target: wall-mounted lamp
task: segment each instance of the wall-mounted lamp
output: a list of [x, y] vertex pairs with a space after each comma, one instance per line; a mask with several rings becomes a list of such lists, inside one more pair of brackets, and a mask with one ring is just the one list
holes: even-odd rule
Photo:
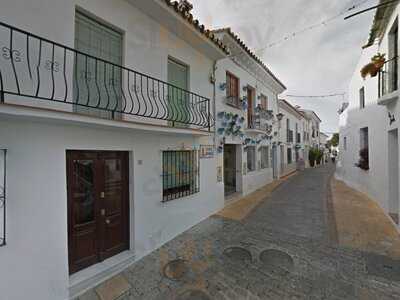
[[390, 124], [391, 125], [396, 121], [395, 116], [396, 115], [389, 113], [391, 112], [388, 112], [388, 116]]
[[220, 83], [219, 87], [221, 91], [227, 90], [226, 89], [227, 85], [224, 81], [224, 83]]
[[244, 85], [246, 86], [243, 86], [243, 90], [245, 93], [248, 89], [249, 88], [248, 85]]

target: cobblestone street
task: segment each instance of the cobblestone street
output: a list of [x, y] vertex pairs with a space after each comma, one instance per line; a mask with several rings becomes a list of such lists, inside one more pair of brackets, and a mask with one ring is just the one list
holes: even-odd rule
[[[121, 280], [126, 283], [126, 291], [119, 299], [271, 299], [400, 299], [400, 264], [390, 258], [352, 248], [339, 246], [337, 229], [331, 195], [330, 183], [334, 170], [331, 165], [314, 169], [308, 169], [290, 178], [273, 191], [270, 196], [242, 221], [236, 221], [214, 215], [173, 240], [127, 269], [112, 280]], [[100, 286], [79, 297], [79, 300], [106, 299], [98, 294]]]

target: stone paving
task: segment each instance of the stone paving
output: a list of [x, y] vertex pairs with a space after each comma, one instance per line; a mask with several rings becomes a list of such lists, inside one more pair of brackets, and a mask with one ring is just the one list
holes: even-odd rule
[[[333, 166], [313, 169], [308, 169], [289, 179], [272, 192], [268, 200], [263, 202], [249, 215], [241, 221], [232, 220], [218, 216], [210, 217], [144, 258], [120, 274], [131, 286], [130, 290], [117, 300], [152, 299], [160, 300], [169, 299], [226, 299], [353, 299], [400, 299], [400, 276], [390, 276], [400, 272], [398, 262], [357, 250], [338, 247], [329, 184], [333, 171]], [[79, 298], [79, 300], [99, 300], [98, 294], [95, 288]], [[180, 258], [179, 264], [168, 265], [168, 277], [163, 276], [167, 263]]]

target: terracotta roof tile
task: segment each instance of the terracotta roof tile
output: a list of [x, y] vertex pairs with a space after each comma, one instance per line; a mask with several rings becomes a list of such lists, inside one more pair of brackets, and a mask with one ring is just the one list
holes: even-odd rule
[[212, 42], [227, 55], [231, 54], [230, 53], [228, 47], [221, 42], [218, 38], [216, 38], [214, 34], [209, 34], [212, 33], [210, 30], [206, 29], [204, 25], [200, 23], [197, 19], [194, 19], [193, 15], [189, 12], [184, 10], [179, 7], [179, 2], [177, 1], [165, 0], [158, 0], [164, 2], [172, 9], [177, 13], [190, 24], [199, 32], [202, 34]]

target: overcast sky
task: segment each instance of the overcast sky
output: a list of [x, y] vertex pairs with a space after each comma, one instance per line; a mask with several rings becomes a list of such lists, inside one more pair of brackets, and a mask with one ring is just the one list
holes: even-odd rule
[[[301, 34], [294, 38], [261, 52], [255, 52], [288, 88], [286, 94], [305, 95], [316, 95], [347, 92], [349, 82], [361, 54], [361, 47], [367, 40], [375, 10], [344, 22], [343, 16], [323, 26]], [[260, 49], [294, 32], [337, 15], [355, 4], [364, 3], [356, 11], [376, 4], [378, 0], [192, 0], [194, 7], [193, 14], [204, 24], [209, 28], [231, 27], [251, 49]], [[313, 99], [287, 98], [292, 104], [315, 110], [323, 121], [321, 129], [326, 132], [334, 132], [338, 130], [338, 116], [337, 111], [343, 100], [341, 96], [336, 98], [324, 99]]]

